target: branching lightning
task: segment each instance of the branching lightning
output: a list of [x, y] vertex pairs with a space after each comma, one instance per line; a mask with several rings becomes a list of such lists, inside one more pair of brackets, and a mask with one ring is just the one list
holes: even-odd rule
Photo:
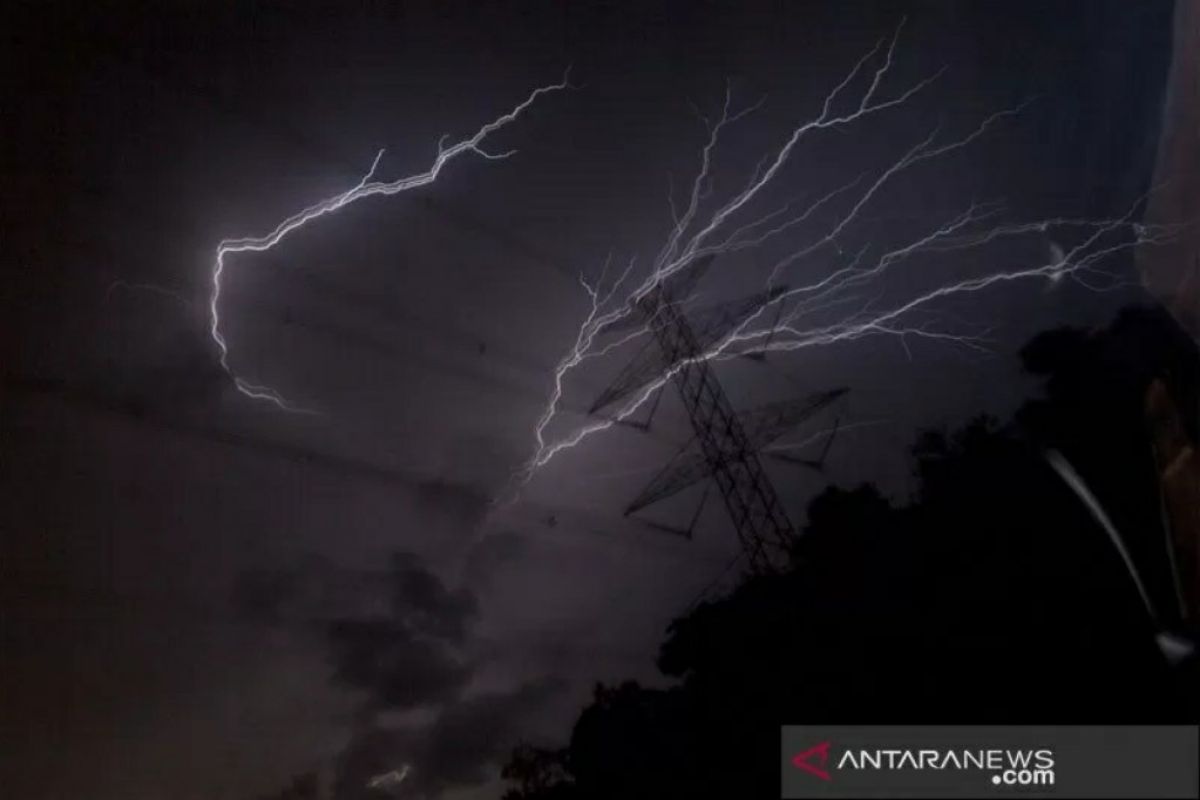
[[519, 104], [503, 115], [482, 126], [471, 136], [446, 147], [446, 136], [439, 143], [436, 157], [428, 170], [390, 181], [376, 180], [375, 174], [383, 154], [382, 150], [377, 154], [370, 169], [356, 185], [345, 191], [311, 205], [280, 222], [273, 230], [264, 235], [222, 240], [217, 246], [211, 276], [212, 289], [209, 300], [209, 333], [218, 350], [220, 365], [231, 377], [238, 391], [251, 398], [267, 401], [286, 411], [312, 413], [290, 403], [273, 388], [253, 383], [237, 375], [229, 363], [230, 347], [222, 330], [219, 310], [222, 291], [222, 277], [226, 268], [228, 255], [246, 252], [262, 252], [272, 249], [292, 233], [314, 221], [368, 197], [394, 195], [434, 183], [445, 166], [457, 157], [472, 153], [490, 160], [505, 159], [516, 151], [494, 153], [484, 149], [485, 139], [513, 122], [543, 95], [570, 87], [568, 74], [560, 82], [535, 89]]
[[[634, 261], [604, 290], [604, 276], [594, 284], [583, 281], [591, 306], [571, 345], [554, 370], [549, 398], [534, 430], [535, 451], [515, 480], [522, 485], [559, 453], [629, 417], [688, 364], [755, 353], [813, 348], [875, 336], [897, 337], [903, 345], [912, 337], [983, 348], [984, 337], [942, 329], [929, 322], [939, 301], [1018, 281], [1069, 279], [1097, 292], [1108, 287], [1092, 281], [1114, 279], [1099, 267], [1107, 257], [1138, 246], [1165, 242], [1174, 232], [1168, 227], [1137, 224], [1141, 199], [1121, 218], [1102, 220], [1051, 219], [1011, 224], [997, 222], [1000, 205], [973, 203], [953, 217], [920, 232], [905, 243], [878, 251], [868, 245], [848, 254], [841, 239], [885, 187], [913, 168], [967, 147], [1005, 119], [1021, 113], [1027, 104], [993, 113], [965, 135], [946, 139], [937, 128], [873, 176], [862, 174], [797, 210], [786, 208], [753, 215], [754, 203], [780, 175], [800, 141], [824, 130], [843, 129], [904, 105], [938, 78], [939, 72], [886, 97], [883, 87], [893, 63], [899, 28], [889, 41], [877, 43], [825, 97], [817, 116], [796, 126], [783, 144], [763, 157], [738, 192], [720, 201], [712, 199], [713, 162], [723, 129], [756, 111], [757, 105], [733, 112], [729, 90], [717, 121], [705, 121], [708, 135], [700, 153], [700, 163], [683, 210], [669, 197], [673, 225], [643, 280], [631, 286]], [[695, 266], [700, 259], [759, 248], [768, 243], [787, 245], [769, 272], [768, 287], [778, 287], [791, 269], [813, 254], [833, 254], [835, 268], [823, 277], [782, 291], [704, 351], [670, 365], [604, 419], [594, 419], [552, 438], [549, 431], [559, 414], [566, 379], [585, 362], [651, 330], [638, 305], [674, 275]], [[879, 277], [918, 254], [976, 249], [1004, 238], [1051, 235], [1075, 244], [1051, 250], [1050, 260], [949, 282], [881, 308]], [[790, 239], [821, 210], [844, 205], [817, 235], [795, 244]], [[827, 321], [830, 309], [843, 309], [833, 322]], [[612, 330], [634, 331], [612, 341]], [[851, 99], [854, 84], [867, 86]]]
[[[548, 400], [534, 427], [535, 451], [516, 478], [522, 485], [559, 453], [629, 417], [688, 364], [756, 353], [802, 350], [875, 336], [895, 337], [907, 348], [908, 339], [928, 339], [982, 349], [983, 336], [939, 328], [931, 320], [938, 301], [1017, 281], [1073, 281], [1095, 292], [1110, 288], [1115, 278], [1101, 268], [1105, 258], [1141, 245], [1165, 243], [1175, 232], [1171, 226], [1147, 226], [1135, 221], [1141, 200], [1120, 218], [1100, 220], [1056, 218], [1017, 223], [996, 222], [1003, 209], [997, 204], [975, 203], [902, 243], [879, 251], [868, 244], [850, 253], [843, 239], [884, 188], [915, 167], [967, 147], [1003, 120], [1021, 113], [1026, 104], [992, 114], [965, 135], [946, 139], [937, 128], [875, 174], [863, 173], [795, 210], [790, 206], [756, 213], [762, 197], [775, 185], [801, 142], [824, 131], [846, 129], [906, 104], [938, 79], [940, 71], [896, 92], [886, 92], [900, 30], [860, 58], [824, 98], [818, 115], [795, 126], [781, 145], [765, 154], [733, 195], [715, 201], [712, 180], [716, 152], [726, 129], [759, 110], [758, 104], [734, 111], [729, 90], [716, 121], [702, 118], [708, 134], [682, 209], [669, 196], [672, 224], [660, 249], [644, 269], [633, 258], [609, 281], [610, 258], [597, 281], [580, 280], [591, 307], [553, 372]], [[759, 249], [783, 242], [788, 246], [770, 269], [766, 288], [775, 288], [810, 256], [834, 254], [835, 268], [823, 277], [775, 292], [760, 308], [700, 352], [669, 366], [609, 414], [552, 437], [550, 430], [559, 417], [567, 379], [586, 363], [650, 333], [652, 321], [642, 318], [643, 303], [669, 279], [708, 258]], [[230, 365], [230, 346], [221, 326], [222, 279], [231, 254], [269, 251], [298, 229], [364, 198], [392, 195], [433, 184], [447, 163], [469, 152], [492, 161], [514, 154], [485, 150], [487, 137], [512, 123], [544, 94], [570, 87], [567, 79], [533, 90], [521, 103], [449, 147], [444, 136], [427, 170], [391, 181], [376, 179], [382, 149], [356, 186], [303, 208], [263, 235], [221, 240], [214, 255], [208, 308], [210, 336], [217, 348], [220, 364], [240, 393], [292, 412], [304, 412], [272, 388], [243, 379]], [[974, 250], [1005, 238], [1052, 235], [1056, 238], [1047, 261], [949, 282], [881, 308], [880, 277], [919, 254]], [[796, 244], [789, 239], [831, 208], [839, 209], [820, 233]], [[844, 309], [833, 322], [821, 316], [834, 309]]]

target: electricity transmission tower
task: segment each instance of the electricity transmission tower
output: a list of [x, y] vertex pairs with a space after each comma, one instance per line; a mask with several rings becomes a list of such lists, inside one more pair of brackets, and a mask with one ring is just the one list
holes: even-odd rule
[[[782, 565], [796, 533], [759, 458], [759, 451], [768, 443], [845, 394], [844, 388], [822, 393], [797, 401], [786, 401], [741, 414], [736, 413], [709, 362], [697, 357], [728, 331], [772, 300], [782, 288], [760, 294], [741, 302], [718, 307], [704, 316], [705, 322], [694, 327], [674, 299], [683, 287], [676, 283], [671, 291], [661, 285], [638, 304], [638, 310], [648, 322], [653, 339], [594, 402], [591, 411], [597, 412], [628, 395], [668, 369], [675, 369], [673, 380], [689, 416], [696, 439], [678, 454], [625, 510], [626, 516], [711, 476], [720, 491], [746, 558], [754, 571], [768, 571]], [[709, 264], [695, 264], [687, 278], [689, 291]]]

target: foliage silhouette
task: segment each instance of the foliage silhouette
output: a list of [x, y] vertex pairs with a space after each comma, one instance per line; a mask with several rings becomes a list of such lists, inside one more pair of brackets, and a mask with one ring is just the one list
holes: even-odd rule
[[1045, 461], [1042, 448], [1055, 447], [1080, 468], [1126, 534], [1158, 597], [1170, 596], [1170, 575], [1163, 571], [1156, 485], [1142, 418], [1145, 386], [1155, 377], [1171, 373], [1176, 386], [1196, 365], [1194, 345], [1176, 340], [1170, 323], [1156, 312], [1132, 309], [1099, 335], [1067, 330], [1040, 335], [1021, 352], [1027, 371], [1048, 377], [1046, 396], [1023, 407], [1014, 426], [981, 417], [954, 433], [927, 431], [912, 448], [918, 489], [907, 504], [892, 504], [873, 487], [827, 490], [810, 504], [807, 526], [795, 545], [793, 566], [785, 574], [748, 578], [726, 598], [702, 605], [670, 626], [657, 665], [678, 684], [666, 689], [597, 686], [592, 704], [581, 713], [566, 750], [518, 749], [503, 775], [515, 784], [504, 800], [563, 800], [778, 797], [779, 725], [790, 723], [1097, 723], [1196, 720], [1196, 664], [1171, 668], [1156, 647], [1154, 626], [1116, 549], [1087, 509]]

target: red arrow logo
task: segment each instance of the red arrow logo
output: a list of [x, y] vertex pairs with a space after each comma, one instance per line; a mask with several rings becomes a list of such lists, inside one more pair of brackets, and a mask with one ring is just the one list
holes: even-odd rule
[[796, 767], [826, 781], [831, 781], [831, 775], [825, 768], [829, 755], [830, 743], [826, 741], [796, 755], [792, 759], [792, 764]]

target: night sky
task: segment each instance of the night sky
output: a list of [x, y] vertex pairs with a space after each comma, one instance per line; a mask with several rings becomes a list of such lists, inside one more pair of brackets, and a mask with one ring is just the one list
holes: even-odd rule
[[[203, 4], [11, 3], [3, 13], [4, 336], [0, 338], [0, 515], [2, 574], [0, 793], [17, 798], [253, 798], [313, 769], [328, 773], [372, 746], [413, 767], [412, 790], [443, 798], [498, 797], [498, 766], [517, 740], [561, 741], [596, 680], [657, 680], [653, 658], [666, 625], [722, 572], [738, 548], [723, 508], [711, 497], [690, 543], [620, 514], [625, 504], [691, 434], [681, 404], [668, 391], [648, 433], [617, 427], [554, 459], [509, 504], [496, 504], [534, 448], [533, 430], [551, 387], [551, 373], [589, 308], [578, 275], [596, 275], [606, 258], [652, 257], [671, 226], [668, 192], [693, 176], [706, 133], [697, 113], [717, 114], [728, 84], [738, 104], [764, 103], [724, 141], [714, 186], [726, 189], [819, 104], [862, 54], [904, 23], [890, 80], [899, 88], [946, 68], [910, 105], [801, 148], [770, 199], [802, 197], [892, 160], [935, 127], [960, 136], [996, 110], [1029, 104], [967, 149], [914, 172], [874, 201], [853, 237], [860, 243], [891, 240], [978, 200], [1004, 200], [1006, 220], [1123, 215], [1150, 182], [1170, 48], [1171, 2], [1072, 2], [521, 3]], [[909, 490], [909, 447], [918, 430], [990, 413], [1004, 418], [1036, 388], [1014, 354], [1033, 333], [1062, 324], [1100, 325], [1143, 295], [1133, 282], [1099, 294], [1075, 283], [1017, 282], [938, 306], [938, 321], [957, 330], [987, 329], [987, 352], [948, 342], [876, 338], [722, 364], [718, 372], [737, 408], [841, 385], [851, 388], [825, 474], [772, 465], [771, 474], [794, 521], [823, 486], [873, 482], [900, 498]], [[509, 159], [462, 158], [425, 189], [348, 206], [265, 254], [233, 256], [221, 309], [235, 369], [322, 413], [296, 416], [239, 394], [219, 365], [207, 318], [213, 251], [223, 238], [263, 234], [292, 212], [357, 183], [381, 147], [380, 176], [391, 178], [427, 169], [441, 136], [464, 137], [569, 69], [573, 88], [543, 97], [491, 143]], [[1063, 243], [1036, 236], [963, 258], [911, 263], [877, 289], [884, 305], [948, 280], [1045, 257]], [[709, 303], [757, 292], [768, 260], [725, 261], [700, 285]], [[569, 430], [630, 352], [573, 375], [559, 432]], [[684, 526], [698, 492], [645, 513], [645, 518]], [[382, 653], [397, 666], [387, 683], [373, 682], [371, 660]], [[826, 416], [790, 437], [798, 442], [833, 420]], [[392, 731], [385, 742], [362, 742], [380, 723]]]

